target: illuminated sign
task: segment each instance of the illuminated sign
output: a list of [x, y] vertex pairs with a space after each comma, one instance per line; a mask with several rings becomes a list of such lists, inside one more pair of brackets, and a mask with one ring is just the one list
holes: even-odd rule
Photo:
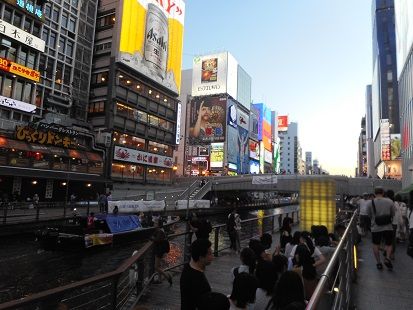
[[264, 150], [264, 160], [267, 164], [268, 163], [272, 164], [273, 160], [272, 152], [265, 149]]
[[4, 71], [12, 73], [36, 82], [39, 82], [40, 78], [40, 72], [21, 65], [8, 60], [4, 58], [0, 57], [0, 69]]
[[70, 146], [75, 146], [76, 144], [71, 138], [67, 136], [61, 135], [52, 131], [44, 131], [29, 127], [30, 126], [16, 126], [16, 136], [17, 140], [25, 141], [31, 143], [38, 143], [44, 145], [62, 146], [66, 148]]
[[387, 160], [391, 160], [391, 149], [390, 128], [390, 124], [388, 119], [381, 119], [380, 122], [380, 128], [381, 148], [381, 158], [383, 161]]
[[232, 170], [237, 170], [237, 165], [232, 163], [228, 163], [228, 168]]
[[259, 174], [260, 172], [260, 167], [258, 162], [251, 160], [250, 163], [250, 173], [253, 174]]
[[276, 117], [278, 118], [278, 131], [287, 131], [288, 129], [288, 116], [284, 115], [286, 116], [280, 116]]
[[39, 19], [43, 21], [44, 21], [43, 9], [42, 6], [38, 5], [35, 0], [5, 0], [7, 3], [17, 7], [27, 13], [29, 13]]
[[181, 115], [181, 103], [178, 103], [177, 110], [177, 115], [176, 132], [176, 144], [179, 144], [180, 142], [181, 137], [180, 136]]
[[0, 106], [11, 108], [31, 113], [35, 112], [35, 111], [37, 107], [34, 105], [24, 102], [12, 99], [7, 97], [1, 96], [0, 97]]
[[180, 90], [184, 24], [185, 8], [185, 4], [183, 0], [170, 0], [166, 1], [154, 0], [125, 0], [120, 2], [122, 4], [122, 11], [119, 52], [116, 60], [121, 62], [172, 91], [178, 94]]
[[44, 52], [45, 48], [45, 41], [44, 41], [37, 37], [20, 29], [20, 28], [14, 26], [2, 20], [0, 20], [0, 34], [2, 34], [30, 47], [42, 52]]
[[116, 160], [129, 162], [148, 165], [156, 166], [160, 167], [171, 168], [173, 165], [173, 159], [170, 157], [149, 153], [133, 149], [126, 148], [118, 146], [115, 146], [113, 159]]
[[211, 143], [210, 162], [210, 167], [213, 168], [221, 168], [223, 167], [224, 159], [224, 143]]
[[259, 143], [253, 140], [249, 140], [249, 155], [252, 159], [259, 160], [260, 158], [260, 152]]

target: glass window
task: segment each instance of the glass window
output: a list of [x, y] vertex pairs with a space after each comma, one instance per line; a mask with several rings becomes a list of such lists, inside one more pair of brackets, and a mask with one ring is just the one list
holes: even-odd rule
[[7, 58], [11, 61], [16, 61], [16, 48], [12, 46], [11, 48], [10, 46], [7, 52]]
[[7, 77], [5, 77], [4, 80], [4, 84], [3, 88], [2, 95], [7, 97], [11, 97], [12, 93], [12, 88], [13, 80], [11, 78]]
[[52, 31], [51, 30], [49, 41], [49, 47], [53, 48], [54, 49], [55, 49], [56, 41], [56, 33]]
[[14, 94], [13, 98], [17, 100], [22, 100], [23, 86], [24, 85], [22, 81], [18, 80], [15, 83], [15, 87]]
[[18, 59], [17, 61], [19, 64], [26, 65], [26, 61], [28, 50], [27, 48], [23, 47], [22, 47], [19, 54], [18, 55]]
[[54, 22], [58, 23], [59, 19], [59, 10], [57, 9], [53, 9], [53, 12], [52, 19]]
[[31, 31], [31, 21], [30, 19], [26, 17], [25, 19], [24, 26], [24, 31], [29, 32]]
[[69, 31], [70, 31], [74, 32], [75, 30], [75, 20], [71, 18], [70, 18], [68, 23], [68, 27], [67, 27]]
[[46, 4], [44, 8], [44, 12], [45, 16], [49, 17], [50, 19], [51, 13], [51, 6], [47, 4]]
[[62, 15], [61, 25], [65, 28], [67, 28], [68, 16], [66, 12], [63, 12]]
[[3, 16], [3, 20], [4, 20], [9, 23], [11, 23], [12, 15], [12, 10], [7, 7], [5, 7]]
[[56, 68], [56, 72], [55, 81], [57, 84], [61, 84], [62, 83], [63, 71], [63, 64], [59, 62], [58, 61]]
[[33, 30], [32, 34], [38, 37], [40, 37], [41, 25], [36, 22], [34, 22], [33, 26]]
[[36, 58], [36, 54], [34, 52], [30, 51], [29, 52], [26, 64], [29, 68], [33, 69], [35, 68]]
[[60, 53], [64, 53], [65, 45], [65, 40], [66, 42], [65, 38], [61, 37], [60, 36], [59, 42], [58, 49]]
[[74, 56], [73, 55], [73, 42], [69, 40], [67, 41], [66, 50], [66, 55], [70, 57]]
[[48, 58], [46, 69], [46, 77], [50, 79], [52, 79], [54, 72], [54, 60], [52, 58]]
[[22, 101], [31, 103], [31, 98], [32, 84], [30, 83], [26, 83], [24, 87], [24, 88], [22, 96]]
[[70, 80], [71, 70], [70, 66], [66, 65], [65, 64], [64, 75], [64, 84], [69, 85], [70, 85]]
[[17, 13], [15, 13], [13, 21], [13, 25], [17, 27], [21, 28], [22, 19], [22, 15], [21, 15]]
[[137, 117], [136, 120], [140, 122], [147, 123], [147, 118], [148, 116], [146, 112], [140, 111], [138, 109], [137, 113]]

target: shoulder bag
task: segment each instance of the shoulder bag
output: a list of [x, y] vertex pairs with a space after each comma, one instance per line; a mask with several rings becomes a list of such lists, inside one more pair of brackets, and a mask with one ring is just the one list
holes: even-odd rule
[[374, 200], [373, 198], [372, 203], [373, 211], [375, 219], [375, 223], [379, 226], [382, 226], [387, 225], [392, 223], [392, 219], [391, 214], [386, 215], [382, 215], [378, 216], [376, 214], [376, 209]]

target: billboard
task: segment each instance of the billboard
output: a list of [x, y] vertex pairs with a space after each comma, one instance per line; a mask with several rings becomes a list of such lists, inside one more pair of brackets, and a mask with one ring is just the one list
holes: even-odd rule
[[226, 104], [227, 100], [226, 97], [216, 96], [212, 96], [210, 97], [194, 98], [191, 102], [190, 117], [189, 121], [190, 125], [189, 132], [189, 143], [194, 145], [199, 144], [203, 144], [213, 142], [221, 142], [225, 141], [226, 117]]
[[240, 126], [238, 126], [238, 136], [237, 151], [238, 151], [237, 155], [237, 159], [238, 173], [243, 174], [247, 174], [248, 172], [249, 158], [248, 135], [249, 137], [248, 130], [247, 130]]
[[26, 32], [19, 28], [0, 19], [0, 30], [1, 34], [37, 50], [41, 52], [45, 52], [45, 41], [27, 32]]
[[250, 173], [253, 174], [259, 174], [260, 172], [260, 167], [259, 162], [252, 160], [250, 160]]
[[193, 59], [192, 92], [192, 97], [227, 93], [228, 94], [235, 99], [237, 99], [237, 76], [238, 64], [234, 57], [228, 52], [202, 56], [198, 56]]
[[410, 49], [413, 43], [413, 2], [410, 0], [395, 0], [394, 6], [395, 8], [395, 22], [396, 34], [397, 62], [397, 66], [398, 78], [401, 75], [404, 65], [409, 54]]
[[399, 134], [392, 134], [390, 135], [391, 143], [391, 160], [394, 160], [401, 159], [401, 135]]
[[384, 162], [391, 159], [391, 151], [390, 128], [390, 124], [388, 119], [381, 119], [380, 122], [380, 127], [381, 147], [381, 158]]
[[176, 144], [178, 145], [180, 143], [181, 135], [180, 131], [181, 123], [181, 114], [182, 108], [181, 103], [178, 103], [177, 108], [177, 114], [176, 131]]
[[250, 139], [249, 142], [249, 157], [255, 160], [259, 160], [260, 158], [260, 151], [259, 142], [257, 142], [253, 140]]
[[210, 167], [213, 168], [223, 168], [224, 158], [224, 143], [211, 143], [210, 163]]
[[286, 115], [282, 115], [284, 116], [278, 116], [278, 131], [287, 131], [288, 129], [288, 116]]
[[270, 151], [272, 150], [271, 135], [272, 135], [271, 130], [271, 110], [263, 103], [259, 103], [254, 105], [258, 113], [258, 139], [264, 142], [264, 148]]
[[181, 72], [185, 8], [185, 4], [183, 0], [160, 1], [158, 0], [121, 0], [122, 10], [122, 16], [120, 28], [120, 40], [117, 60], [172, 91], [178, 95], [181, 83]]

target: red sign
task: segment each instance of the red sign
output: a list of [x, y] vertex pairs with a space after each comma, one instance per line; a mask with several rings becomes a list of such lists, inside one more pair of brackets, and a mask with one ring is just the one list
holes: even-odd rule
[[278, 118], [278, 131], [287, 131], [288, 129], [288, 116], [286, 115], [284, 116], [280, 116], [276, 117]]

